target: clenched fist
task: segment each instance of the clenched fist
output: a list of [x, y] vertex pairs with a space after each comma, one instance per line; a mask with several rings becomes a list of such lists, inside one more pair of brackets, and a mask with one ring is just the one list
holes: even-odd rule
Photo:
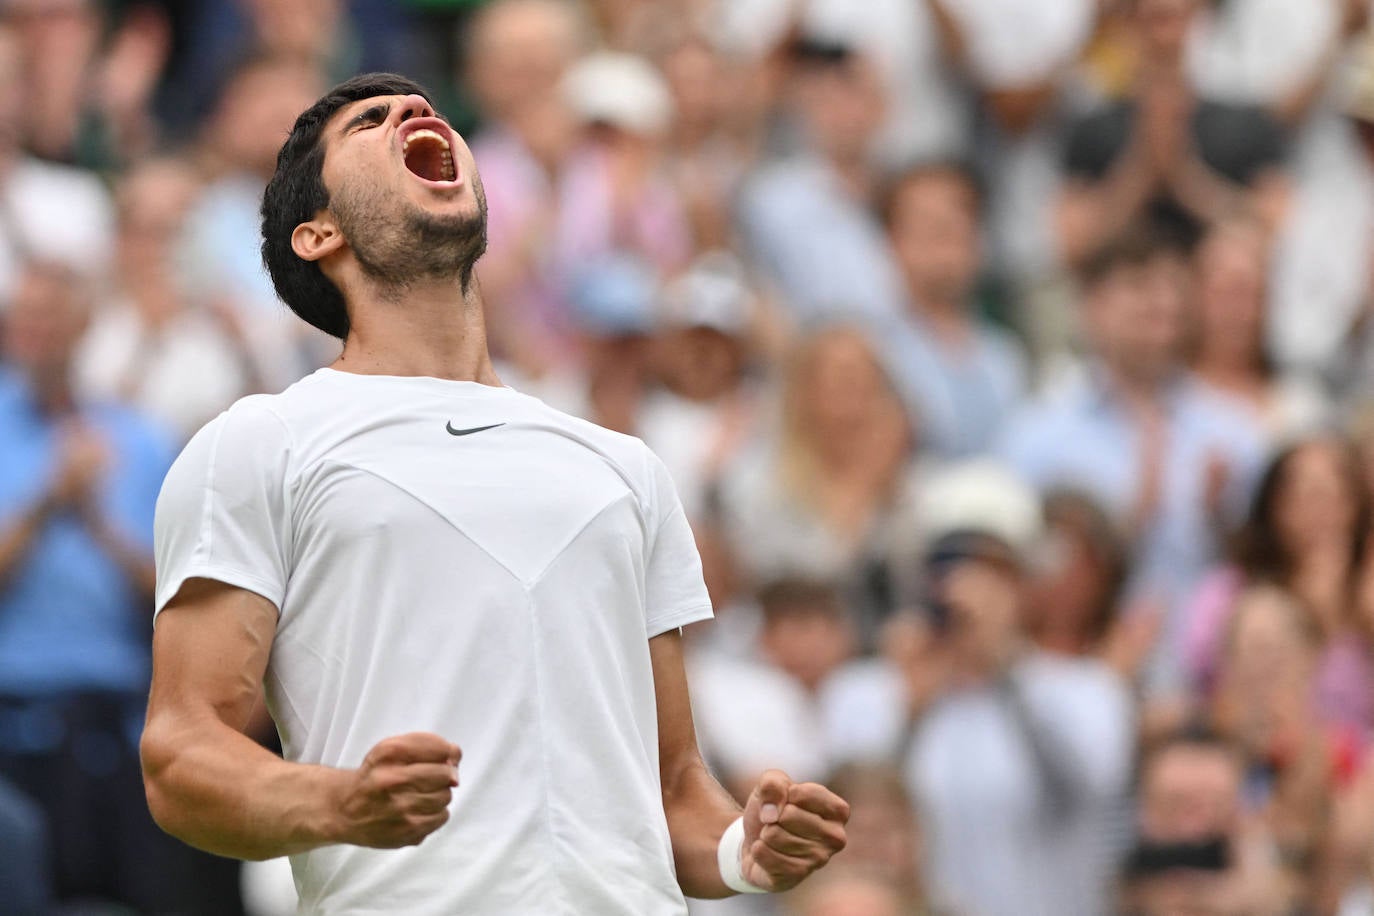
[[339, 802], [339, 811], [343, 819], [341, 843], [377, 848], [394, 848], [418, 844], [448, 820], [452, 790], [458, 785], [457, 770], [462, 750], [440, 736], [428, 733], [412, 733], [382, 740], [372, 748], [359, 768], [351, 773]]
[[779, 769], [765, 772], [747, 802], [744, 814], [744, 838], [741, 867], [744, 878], [759, 888], [774, 892], [788, 890], [827, 862], [846, 845], [845, 825], [850, 815], [849, 803], [817, 783], [794, 783]]

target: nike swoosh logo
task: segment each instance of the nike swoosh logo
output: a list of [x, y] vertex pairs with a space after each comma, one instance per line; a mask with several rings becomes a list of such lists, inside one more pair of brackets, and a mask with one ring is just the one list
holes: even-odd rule
[[465, 436], [491, 429], [504, 425], [504, 422], [489, 425], [463, 429], [455, 429], [450, 421], [446, 425], [446, 429], [448, 433], [454, 436]]

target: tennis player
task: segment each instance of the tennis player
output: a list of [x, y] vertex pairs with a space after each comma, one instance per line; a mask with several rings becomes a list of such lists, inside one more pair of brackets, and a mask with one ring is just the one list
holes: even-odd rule
[[[707, 773], [697, 750], [678, 628], [712, 616], [691, 532], [663, 466], [639, 441], [564, 415], [501, 384], [488, 357], [474, 264], [485, 248], [485, 200], [470, 152], [416, 83], [374, 73], [342, 83], [300, 116], [283, 148], [263, 202], [263, 256], [281, 298], [303, 319], [344, 341], [341, 358], [279, 394], [242, 399], [195, 436], [168, 475], [157, 506], [154, 674], [142, 753], [149, 806], [160, 825], [192, 846], [252, 860], [290, 854], [304, 914], [667, 916], [686, 912], [684, 898], [789, 889], [844, 846], [848, 804], [823, 787], [768, 771], [741, 810]], [[286, 756], [278, 759], [242, 734], [262, 683]]]

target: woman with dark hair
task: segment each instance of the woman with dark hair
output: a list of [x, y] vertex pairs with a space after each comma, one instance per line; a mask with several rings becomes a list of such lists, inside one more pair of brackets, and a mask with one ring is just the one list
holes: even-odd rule
[[1122, 592], [1129, 573], [1129, 554], [1125, 539], [1103, 507], [1090, 495], [1071, 489], [1057, 489], [1043, 497], [1047, 544], [1030, 585], [1032, 597], [1027, 606], [1026, 627], [1035, 645], [1048, 652], [1070, 656], [1094, 656], [1103, 660], [1125, 679], [1133, 681], [1153, 645], [1159, 628], [1159, 617], [1145, 608], [1123, 609]]
[[1369, 501], [1354, 448], [1341, 436], [1311, 438], [1285, 448], [1272, 460], [1259, 485], [1247, 522], [1237, 539], [1234, 564], [1208, 577], [1196, 592], [1188, 616], [1184, 661], [1196, 687], [1209, 694], [1215, 685], [1217, 662], [1238, 594], [1252, 583], [1272, 583], [1289, 591], [1310, 616], [1319, 636], [1320, 653], [1314, 684], [1316, 708], [1327, 721], [1374, 728], [1374, 665], [1371, 661], [1368, 628], [1362, 625], [1357, 603], [1370, 521]]
[[1048, 547], [1033, 585], [1037, 600], [1032, 603], [1033, 617], [1027, 624], [1037, 643], [1048, 650], [1073, 655], [1087, 654], [1098, 647], [1116, 619], [1121, 589], [1126, 576], [1128, 560], [1123, 539], [1101, 506], [1091, 496], [1072, 490], [1054, 490], [1043, 498]]

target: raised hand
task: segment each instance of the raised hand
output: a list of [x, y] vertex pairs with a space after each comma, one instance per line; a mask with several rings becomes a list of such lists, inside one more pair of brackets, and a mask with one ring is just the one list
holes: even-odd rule
[[461, 757], [461, 749], [440, 736], [429, 733], [411, 733], [382, 740], [369, 751], [360, 767], [352, 772], [338, 805], [343, 822], [340, 842], [376, 848], [395, 848], [417, 844], [448, 821], [452, 790], [458, 785], [457, 766]]
[[746, 880], [758, 887], [771, 891], [782, 891], [792, 888], [827, 862], [846, 845], [845, 825], [851, 812], [848, 803], [823, 786], [815, 783], [793, 783], [782, 770], [765, 771], [748, 801], [744, 813], [744, 841], [742, 849], [742, 873]]

